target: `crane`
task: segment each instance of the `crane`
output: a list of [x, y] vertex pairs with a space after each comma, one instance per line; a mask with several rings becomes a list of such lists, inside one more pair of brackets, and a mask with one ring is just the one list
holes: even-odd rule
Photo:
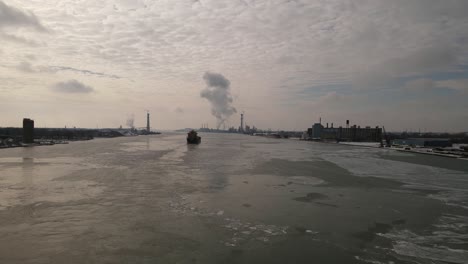
[[[390, 140], [387, 134], [384, 125], [383, 128], [383, 135], [381, 137], [381, 143], [380, 147], [391, 147]], [[383, 141], [383, 140], [385, 139], [385, 145]]]

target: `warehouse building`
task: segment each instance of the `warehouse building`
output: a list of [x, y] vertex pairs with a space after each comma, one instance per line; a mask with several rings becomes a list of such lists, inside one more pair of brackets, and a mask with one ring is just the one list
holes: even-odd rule
[[[320, 123], [315, 123], [312, 127], [308, 129], [309, 139], [316, 140], [330, 140], [343, 141], [366, 142], [380, 142], [382, 138], [382, 128], [377, 127], [373, 128], [368, 126], [363, 128], [355, 125], [351, 126], [347, 125], [347, 127], [333, 127], [333, 122], [329, 128], [328, 122], [325, 127]], [[349, 124], [349, 121], [346, 122]]]

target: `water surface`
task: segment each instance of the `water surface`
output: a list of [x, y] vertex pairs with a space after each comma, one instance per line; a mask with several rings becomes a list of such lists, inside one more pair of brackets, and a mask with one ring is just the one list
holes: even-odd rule
[[397, 152], [387, 150], [226, 134], [202, 134], [202, 145], [185, 145], [185, 134], [160, 135], [96, 140], [60, 145], [0, 150], [0, 263], [467, 263], [468, 254], [468, 161]]

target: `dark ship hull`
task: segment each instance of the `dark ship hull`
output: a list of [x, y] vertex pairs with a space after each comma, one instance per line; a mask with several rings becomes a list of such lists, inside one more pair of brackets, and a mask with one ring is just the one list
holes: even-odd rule
[[187, 137], [187, 144], [200, 144], [201, 142], [201, 137], [191, 138]]

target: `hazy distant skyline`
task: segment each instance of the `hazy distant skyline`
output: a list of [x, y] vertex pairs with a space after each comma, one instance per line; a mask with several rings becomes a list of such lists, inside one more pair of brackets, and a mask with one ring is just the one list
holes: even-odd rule
[[231, 108], [237, 110], [225, 125], [239, 127], [239, 114], [244, 111], [247, 124], [266, 129], [304, 130], [322, 117], [322, 121], [344, 126], [346, 118], [359, 125], [385, 126], [387, 130], [468, 131], [468, 1], [464, 0], [295, 0], [171, 0], [149, 1], [128, 0], [100, 1], [74, 1], [0, 0], [0, 126], [21, 126], [23, 116], [33, 118], [37, 127], [112, 127], [125, 126], [130, 115], [134, 115], [136, 127], [145, 127], [145, 110], [150, 110], [152, 127], [156, 129], [173, 129], [199, 126], [203, 123], [215, 128], [217, 120], [212, 114], [214, 105], [200, 95], [208, 87], [203, 76], [208, 72], [224, 76], [230, 84]]

